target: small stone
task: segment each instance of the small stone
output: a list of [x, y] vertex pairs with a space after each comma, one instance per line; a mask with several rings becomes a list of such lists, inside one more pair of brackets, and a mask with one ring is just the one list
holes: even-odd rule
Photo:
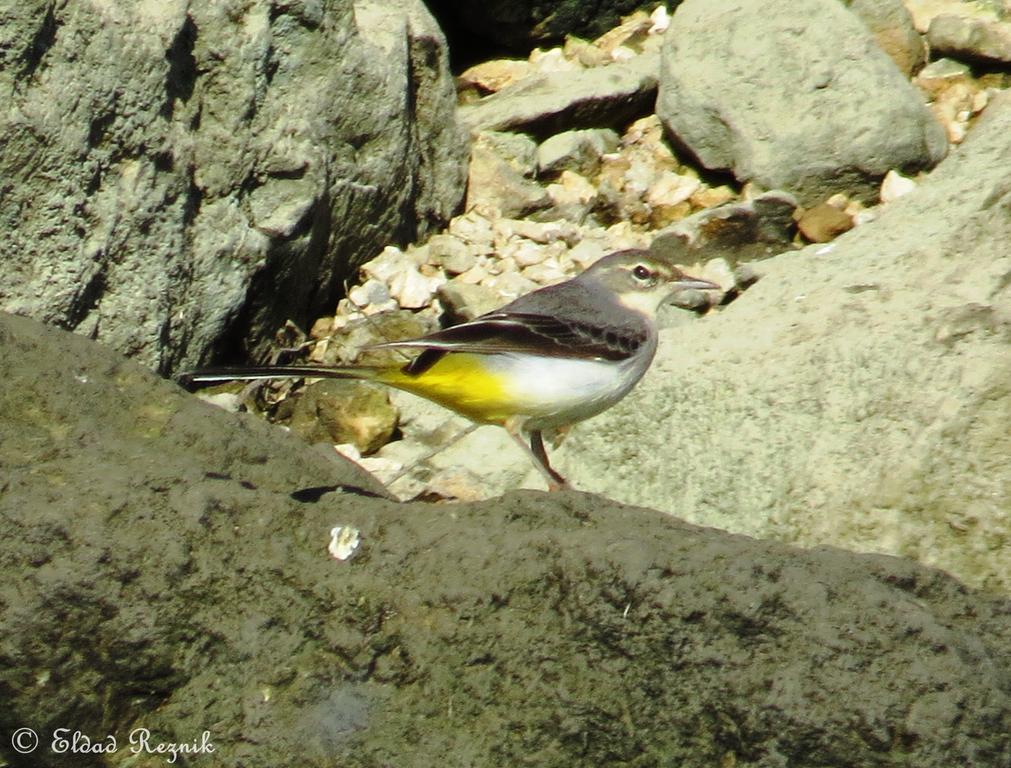
[[493, 93], [514, 84], [535, 73], [535, 69], [530, 62], [522, 60], [497, 59], [472, 66], [459, 75], [457, 79], [457, 87], [459, 91], [470, 88], [476, 89], [481, 93]]
[[539, 287], [536, 283], [522, 276], [517, 272], [507, 272], [490, 278], [483, 284], [498, 293], [504, 300], [500, 305], [531, 292]]
[[347, 561], [356, 553], [361, 541], [360, 530], [351, 526], [334, 526], [330, 532], [330, 540], [327, 548], [330, 556], [339, 561]]
[[856, 205], [860, 205], [859, 201], [852, 201], [848, 196], [843, 193], [836, 193], [829, 197], [825, 202], [827, 204], [841, 211], [845, 211], [848, 213], [851, 206]]
[[433, 474], [427, 485], [429, 492], [445, 499], [453, 499], [463, 502], [479, 501], [486, 498], [485, 482], [483, 478], [468, 469], [455, 467], [439, 470]]
[[563, 51], [567, 59], [576, 61], [585, 68], [603, 66], [611, 60], [609, 54], [598, 47], [592, 42], [568, 35], [564, 44]]
[[530, 63], [537, 72], [544, 73], [570, 72], [582, 69], [579, 63], [566, 57], [562, 48], [557, 47], [550, 50], [534, 49], [528, 57]]
[[729, 186], [724, 185], [716, 187], [702, 187], [691, 196], [690, 201], [694, 209], [705, 209], [715, 207], [732, 201], [735, 197], [735, 193]]
[[471, 161], [469, 167], [466, 208], [470, 210], [480, 206], [491, 206], [500, 211], [503, 216], [519, 218], [551, 205], [551, 197], [541, 186], [527, 179], [509, 163], [486, 145], [475, 143], [471, 149]]
[[670, 17], [665, 5], [658, 5], [650, 15], [650, 19], [652, 23], [648, 31], [651, 34], [658, 34], [662, 35], [668, 29], [670, 22]]
[[435, 234], [428, 241], [429, 254], [433, 263], [439, 266], [449, 275], [455, 275], [463, 273], [474, 267], [476, 263], [476, 257], [465, 242], [458, 238], [448, 234]]
[[397, 414], [384, 390], [362, 382], [337, 380], [324, 380], [306, 387], [304, 393], [296, 400], [289, 427], [309, 442], [352, 443], [363, 453], [373, 453], [388, 441], [397, 425]]
[[482, 283], [488, 279], [491, 274], [486, 264], [477, 263], [474, 267], [459, 275], [450, 282], [458, 283], [462, 283], [474, 285]]
[[637, 52], [632, 49], [645, 39], [654, 23], [653, 19], [643, 11], [637, 11], [623, 19], [621, 24], [606, 32], [595, 40], [594, 44], [603, 51], [611, 53], [613, 58], [613, 52], [620, 47], [627, 47], [632, 56]]
[[482, 255], [490, 252], [494, 239], [494, 232], [492, 222], [478, 211], [472, 210], [453, 218], [449, 225], [449, 233], [477, 247], [477, 254]]
[[317, 340], [323, 339], [334, 332], [334, 317], [321, 317], [314, 322], [310, 331], [310, 338]]
[[536, 175], [537, 167], [538, 144], [526, 134], [503, 131], [481, 131], [475, 138], [471, 147], [478, 146], [489, 150], [509, 164], [513, 169], [526, 178], [532, 178]]
[[502, 253], [504, 258], [509, 257], [513, 259], [519, 269], [540, 263], [545, 259], [547, 255], [543, 247], [531, 241], [525, 240], [511, 243], [507, 250]]
[[592, 174], [599, 166], [601, 156], [618, 148], [620, 139], [617, 133], [609, 129], [588, 129], [567, 131], [551, 136], [537, 147], [537, 164], [540, 174], [555, 175], [565, 170], [571, 170], [586, 174]]
[[553, 284], [566, 279], [571, 276], [565, 273], [557, 261], [552, 260], [532, 265], [522, 270], [521, 275], [535, 283], [542, 286]]
[[400, 272], [408, 260], [402, 251], [394, 246], [387, 246], [377, 257], [361, 266], [361, 272], [368, 277], [388, 284], [396, 274]]
[[547, 244], [562, 241], [569, 245], [577, 243], [581, 236], [579, 227], [567, 221], [556, 221], [540, 222], [528, 220], [516, 220], [511, 223], [513, 234], [541, 244]]
[[430, 277], [425, 276], [413, 265], [408, 265], [392, 278], [389, 287], [390, 294], [401, 307], [408, 309], [418, 309], [428, 306], [431, 302], [439, 286], [445, 282], [445, 277], [440, 276]]
[[679, 175], [664, 169], [655, 179], [646, 192], [646, 202], [652, 206], [675, 206], [690, 199], [700, 188], [700, 181], [694, 177]]
[[585, 238], [570, 250], [568, 255], [572, 260], [580, 269], [584, 270], [608, 253], [607, 248], [597, 240], [585, 239]]
[[438, 294], [439, 299], [453, 323], [465, 322], [498, 308], [504, 303], [499, 293], [489, 287], [461, 282], [460, 280], [453, 280], [440, 287]]
[[903, 176], [894, 170], [890, 170], [884, 178], [881, 185], [880, 197], [881, 203], [889, 203], [913, 191], [917, 185], [915, 181], [907, 177]]
[[[700, 275], [702, 278], [718, 284], [724, 293], [737, 288], [738, 284], [736, 273], [727, 260], [721, 257], [712, 259], [706, 262], [703, 267]], [[708, 294], [715, 294], [718, 292], [712, 291], [707, 291]]]
[[550, 184], [546, 188], [554, 208], [564, 219], [577, 223], [582, 223], [589, 214], [595, 204], [598, 194], [598, 189], [582, 175], [571, 171], [563, 171], [556, 183]]
[[822, 203], [802, 212], [797, 219], [797, 226], [801, 233], [807, 240], [817, 243], [829, 242], [839, 235], [853, 227], [853, 222], [851, 217], [843, 211], [836, 207], [827, 203]]
[[916, 76], [912, 81], [929, 96], [935, 98], [956, 82], [964, 82], [970, 79], [971, 71], [967, 65], [950, 58], [941, 58], [926, 65]]
[[370, 278], [360, 285], [351, 288], [348, 293], [348, 297], [355, 306], [360, 308], [364, 308], [370, 305], [384, 304], [390, 300], [391, 296], [389, 289], [385, 283], [373, 278]]

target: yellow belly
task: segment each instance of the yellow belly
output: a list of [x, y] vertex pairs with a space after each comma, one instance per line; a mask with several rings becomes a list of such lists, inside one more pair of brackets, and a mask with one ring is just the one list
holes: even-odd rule
[[444, 356], [428, 369], [417, 375], [408, 374], [401, 369], [390, 369], [379, 372], [374, 379], [383, 383], [426, 398], [457, 412], [475, 422], [501, 425], [511, 416], [523, 411], [523, 405], [517, 397], [513, 387], [509, 387], [508, 377], [497, 371], [489, 369], [481, 355], [462, 353], [452, 353]]

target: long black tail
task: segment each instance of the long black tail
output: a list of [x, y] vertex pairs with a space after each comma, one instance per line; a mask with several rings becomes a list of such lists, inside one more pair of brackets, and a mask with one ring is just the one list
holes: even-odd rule
[[362, 366], [331, 367], [321, 366], [296, 366], [235, 366], [213, 367], [180, 373], [176, 377], [177, 382], [184, 387], [189, 388], [194, 384], [210, 383], [222, 381], [301, 378], [373, 379], [380, 369]]

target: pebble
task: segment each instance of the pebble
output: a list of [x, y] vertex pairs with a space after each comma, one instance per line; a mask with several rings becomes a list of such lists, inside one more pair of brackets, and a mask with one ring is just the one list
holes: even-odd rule
[[504, 303], [498, 292], [492, 288], [484, 285], [467, 283], [457, 280], [453, 280], [441, 286], [438, 292], [438, 298], [452, 321], [461, 322], [472, 320], [479, 316], [498, 308]]
[[798, 209], [797, 226], [803, 236], [811, 242], [818, 243], [829, 242], [853, 227], [853, 220], [851, 216], [836, 206], [826, 202], [805, 210]]
[[884, 178], [881, 185], [880, 198], [881, 202], [887, 204], [913, 191], [917, 185], [915, 181], [902, 175], [894, 170], [890, 170]]
[[515, 84], [534, 73], [535, 69], [529, 61], [519, 60], [498, 59], [477, 64], [469, 68], [459, 75], [457, 79], [457, 90], [475, 89], [481, 93], [493, 93]]
[[428, 276], [421, 273], [418, 268], [410, 264], [404, 264], [399, 272], [392, 276], [389, 282], [389, 293], [396, 300], [400, 307], [408, 309], [419, 309], [430, 305], [436, 291], [447, 279], [442, 275]]

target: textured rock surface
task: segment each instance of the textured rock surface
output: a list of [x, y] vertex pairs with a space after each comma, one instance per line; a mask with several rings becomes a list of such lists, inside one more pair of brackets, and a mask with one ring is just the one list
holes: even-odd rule
[[942, 55], [960, 56], [988, 61], [1007, 63], [1011, 62], [1011, 22], [998, 22], [964, 18], [953, 15], [942, 15], [933, 19], [929, 27], [928, 38], [932, 50]]
[[761, 262], [759, 282], [723, 312], [663, 333], [656, 362], [636, 392], [610, 411], [577, 427], [558, 455], [557, 466], [580, 488], [670, 511], [679, 517], [736, 531], [809, 544], [828, 542], [851, 549], [900, 553], [942, 567], [969, 582], [1000, 590], [1011, 590], [1007, 559], [1011, 503], [1011, 254], [1011, 164], [1011, 98], [996, 99], [963, 145], [909, 194], [885, 207], [877, 219], [844, 235], [829, 246], [813, 246]]
[[551, 76], [534, 76], [483, 99], [478, 103], [460, 107], [461, 120], [472, 130], [519, 130], [543, 137], [574, 128], [621, 127], [636, 118], [650, 113], [656, 95], [659, 58], [655, 54], [645, 53], [625, 62], [578, 71], [557, 73]]
[[780, 188], [796, 194], [803, 204], [816, 204], [837, 191], [870, 199], [881, 177], [891, 168], [915, 170], [933, 167], [945, 154], [947, 145], [943, 130], [926, 109], [918, 92], [910, 85], [859, 20], [835, 0], [777, 0], [773, 2], [688, 0], [678, 7], [664, 41], [657, 113], [674, 136], [707, 168], [729, 170], [741, 181], [752, 180], [766, 188]]
[[866, 25], [880, 48], [888, 55], [903, 74], [909, 76], [925, 64], [927, 52], [926, 47], [914, 25], [912, 15], [902, 0], [843, 0], [845, 5]]
[[290, 317], [302, 325], [332, 306], [351, 265], [371, 257], [384, 242], [416, 238], [448, 217], [463, 197], [467, 143], [454, 118], [455, 97], [441, 34], [419, 1], [393, 12], [376, 2], [271, 3], [261, 0], [234, 7], [218, 4], [71, 2], [10, 5], [0, 26], [0, 87], [6, 106], [0, 121], [0, 175], [11, 188], [0, 199], [0, 218], [6, 233], [0, 307], [93, 336], [156, 369], [171, 370], [205, 359], [216, 344], [244, 340], [253, 351]]
[[[156, 741], [191, 742], [208, 730], [216, 753], [193, 756], [189, 763], [230, 767], [425, 765], [458, 766], [744, 765], [807, 764], [936, 768], [1005, 765], [1011, 754], [1011, 604], [970, 591], [939, 572], [897, 559], [827, 550], [807, 552], [690, 526], [649, 510], [623, 507], [586, 494], [515, 493], [494, 502], [457, 506], [394, 503], [351, 493], [311, 493], [311, 488], [368, 481], [272, 427], [218, 412], [96, 344], [19, 318], [0, 317], [0, 373], [4, 378], [0, 448], [5, 474], [0, 490], [0, 758], [27, 765], [9, 746], [13, 729], [32, 726], [43, 739], [32, 766], [71, 764], [47, 749], [53, 729], [67, 726], [99, 738], [113, 733], [122, 745], [115, 755], [74, 755], [74, 766], [113, 766], [127, 763], [126, 735], [136, 726], [150, 728]], [[361, 529], [360, 552], [346, 563], [327, 556], [328, 531], [337, 524]]]

